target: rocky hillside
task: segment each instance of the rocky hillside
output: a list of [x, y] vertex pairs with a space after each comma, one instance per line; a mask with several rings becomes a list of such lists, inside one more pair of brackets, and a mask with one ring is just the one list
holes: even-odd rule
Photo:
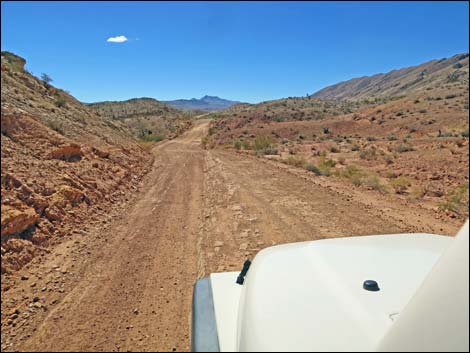
[[183, 99], [168, 101], [164, 102], [176, 108], [184, 110], [191, 110], [212, 111], [216, 111], [226, 109], [232, 106], [240, 103], [241, 102], [223, 99], [216, 96], [209, 96], [207, 95], [199, 99], [191, 98], [193, 99]]
[[59, 242], [62, 237], [79, 232], [87, 225], [92, 215], [100, 214], [115, 206], [128, 197], [150, 165], [151, 157], [133, 138], [128, 127], [119, 120], [105, 120], [66, 92], [52, 86], [47, 80], [39, 80], [24, 69], [25, 60], [11, 53], [2, 52], [1, 57], [1, 266], [2, 274], [17, 270], [48, 247]]
[[448, 83], [460, 82], [468, 85], [469, 59], [469, 53], [464, 54], [458, 54], [451, 57], [438, 60], [434, 60], [415, 66], [394, 70], [384, 74], [380, 73], [375, 75], [356, 78], [327, 87], [313, 94], [314, 98], [322, 99], [347, 100], [361, 100], [379, 97], [388, 97], [406, 95], [414, 93], [422, 93], [429, 89], [437, 88]]
[[252, 105], [238, 105], [224, 111], [211, 114], [214, 119], [209, 130], [209, 135], [201, 141], [208, 148], [218, 147], [231, 148], [237, 151], [275, 160], [307, 170], [321, 177], [328, 177], [336, 183], [346, 183], [349, 188], [368, 189], [433, 210], [436, 218], [448, 219], [457, 217], [464, 219], [468, 217], [469, 149], [469, 109], [468, 56], [456, 56], [450, 59], [452, 70], [448, 62], [441, 73], [428, 71], [435, 79], [425, 88], [394, 96], [385, 96], [379, 87], [371, 86], [370, 91], [378, 94], [362, 99], [342, 100], [324, 100], [312, 97], [289, 98]]
[[152, 98], [136, 98], [124, 101], [112, 101], [100, 102], [88, 104], [88, 106], [102, 116], [113, 121], [119, 120], [128, 126], [138, 138], [145, 140], [159, 140], [176, 136], [189, 127], [191, 123], [189, 114], [186, 114], [179, 110], [174, 108], [169, 105]]

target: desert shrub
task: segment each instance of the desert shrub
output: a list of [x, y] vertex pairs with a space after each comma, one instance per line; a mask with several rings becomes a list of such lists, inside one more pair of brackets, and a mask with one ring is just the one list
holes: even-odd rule
[[361, 159], [370, 160], [376, 160], [377, 158], [377, 153], [375, 148], [371, 148], [361, 151], [361, 152], [359, 156]]
[[438, 137], [443, 138], [452, 137], [455, 135], [451, 132], [442, 132], [440, 129], [437, 136]]
[[355, 144], [351, 147], [351, 151], [358, 151], [360, 150], [360, 146], [356, 144]]
[[394, 160], [392, 156], [390, 155], [384, 155], [384, 157], [383, 158], [386, 164], [389, 165], [394, 163]]
[[289, 156], [288, 158], [282, 161], [284, 163], [288, 165], [299, 167], [301, 167], [305, 165], [306, 163], [306, 161], [304, 157], [300, 156]]
[[328, 127], [324, 127], [323, 129], [323, 133], [326, 134], [330, 134], [331, 132]]
[[459, 186], [453, 190], [449, 192], [444, 203], [441, 206], [442, 209], [451, 211], [463, 217], [466, 216], [468, 217], [469, 211], [468, 212], [469, 204], [469, 184], [467, 183]]
[[403, 143], [396, 147], [395, 151], [399, 153], [401, 153], [413, 151], [415, 150], [414, 147], [406, 143]]
[[455, 94], [449, 94], [451, 95], [447, 95], [446, 94], [445, 99], [452, 99], [458, 96]]
[[402, 194], [406, 192], [407, 188], [411, 185], [410, 181], [407, 177], [403, 176], [400, 176], [400, 177], [390, 180], [390, 183], [396, 194]]
[[139, 138], [141, 140], [145, 142], [158, 142], [164, 140], [165, 138], [163, 135], [159, 134], [148, 133], [148, 134], [141, 135]]
[[48, 87], [49, 87], [51, 82], [54, 80], [47, 74], [46, 73], [42, 73], [41, 76], [41, 80], [47, 88]]
[[306, 163], [308, 164], [305, 164], [304, 168], [309, 171], [314, 173], [315, 175], [320, 176], [322, 175], [322, 173], [320, 169], [315, 165], [311, 163]]
[[53, 130], [63, 135], [64, 135], [64, 123], [58, 120], [52, 120], [47, 122], [46, 121], [46, 125]]
[[368, 136], [367, 138], [367, 142], [368, 141], [370, 142], [377, 141], [377, 138], [372, 136]]
[[278, 149], [273, 147], [269, 147], [258, 151], [259, 154], [268, 155], [278, 155]]
[[272, 147], [273, 141], [269, 136], [259, 136], [255, 138], [254, 143], [254, 149], [257, 151], [265, 150], [266, 149]]
[[212, 127], [211, 126], [208, 130], [208, 135], [211, 136], [215, 133], [215, 129]]
[[329, 151], [332, 153], [338, 153], [340, 152], [339, 148], [333, 145], [329, 147]]
[[411, 189], [411, 197], [415, 199], [419, 199], [423, 198], [426, 193], [426, 189], [424, 187], [420, 186], [413, 186]]
[[244, 150], [251, 150], [253, 147], [251, 143], [247, 140], [243, 140], [245, 141], [242, 141], [242, 146]]
[[353, 165], [350, 165], [345, 168], [345, 169], [338, 172], [338, 176], [348, 179], [353, 179], [356, 177], [361, 176], [364, 174], [357, 166]]
[[322, 174], [323, 175], [327, 176], [331, 175], [331, 169], [336, 166], [336, 161], [329, 159], [328, 159], [325, 157], [321, 157], [319, 162], [318, 165], [317, 165]]
[[361, 179], [362, 184], [371, 188], [374, 190], [384, 193], [386, 193], [387, 189], [385, 185], [383, 184], [378, 176], [374, 174], [368, 174]]
[[207, 147], [208, 141], [208, 137], [206, 136], [202, 138], [201, 139], [201, 144], [204, 149], [208, 148]]
[[418, 99], [417, 98], [414, 102], [415, 104], [420, 103], [420, 100]]
[[285, 120], [285, 118], [283, 117], [277, 116], [279, 117], [275, 117], [274, 120], [274, 121], [279, 122], [284, 122]]
[[66, 106], [66, 102], [67, 102], [65, 98], [66, 97], [61, 96], [57, 96], [59, 97], [56, 97], [55, 104], [57, 107], [61, 108]]
[[344, 137], [340, 136], [335, 136], [334, 138], [333, 136], [333, 141], [339, 143], [346, 139], [345, 135]]
[[389, 141], [393, 141], [397, 140], [397, 138], [394, 134], [390, 134], [387, 138]]
[[234, 147], [236, 150], [240, 150], [242, 146], [242, 142], [241, 144], [240, 140], [236, 140], [235, 142], [234, 140]]
[[461, 133], [461, 136], [464, 137], [468, 138], [469, 136], [469, 129], [467, 129]]

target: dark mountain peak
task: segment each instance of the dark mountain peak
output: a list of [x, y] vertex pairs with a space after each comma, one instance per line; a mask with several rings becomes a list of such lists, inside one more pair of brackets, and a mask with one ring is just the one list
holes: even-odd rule
[[213, 111], [222, 110], [230, 107], [241, 102], [227, 100], [216, 96], [206, 95], [199, 99], [194, 98], [190, 99], [182, 99], [163, 102], [176, 108], [186, 110], [196, 110]]

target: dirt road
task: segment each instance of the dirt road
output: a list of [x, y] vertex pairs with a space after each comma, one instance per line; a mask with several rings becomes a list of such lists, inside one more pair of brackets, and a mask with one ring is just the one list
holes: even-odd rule
[[24, 301], [40, 302], [34, 318], [14, 329], [14, 334], [7, 337], [8, 343], [4, 348], [9, 350], [126, 351], [189, 350], [191, 294], [194, 281], [215, 271], [239, 270], [246, 257], [251, 258], [262, 248], [280, 243], [342, 236], [411, 231], [452, 232], [453, 226], [432, 222], [433, 226], [419, 226], [413, 212], [419, 212], [423, 224], [429, 215], [423, 210], [408, 211], [397, 205], [331, 186], [326, 182], [272, 163], [226, 151], [201, 149], [200, 139], [207, 133], [208, 121], [200, 120], [193, 129], [180, 138], [162, 143], [154, 148], [155, 161], [133, 203], [118, 211], [105, 230], [97, 230], [95, 236], [67, 242], [52, 253], [40, 268], [41, 274], [36, 276], [34, 288], [46, 288], [57, 281], [63, 281], [61, 294], [40, 290], [37, 300], [23, 293], [30, 291], [30, 284], [19, 282], [18, 287], [9, 291], [9, 296], [25, 296]]

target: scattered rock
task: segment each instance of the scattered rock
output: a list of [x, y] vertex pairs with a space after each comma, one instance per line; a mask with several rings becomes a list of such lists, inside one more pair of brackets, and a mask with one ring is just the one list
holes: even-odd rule
[[243, 250], [246, 250], [248, 248], [248, 244], [247, 243], [243, 243], [239, 246], [239, 250], [245, 251]]

